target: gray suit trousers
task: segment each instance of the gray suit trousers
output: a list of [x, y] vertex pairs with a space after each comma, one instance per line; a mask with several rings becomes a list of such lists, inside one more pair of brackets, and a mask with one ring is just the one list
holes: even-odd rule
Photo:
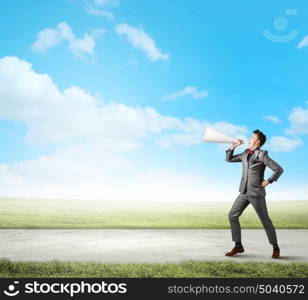
[[265, 196], [252, 196], [245, 194], [240, 193], [236, 199], [228, 215], [230, 223], [232, 236], [232, 240], [236, 242], [237, 241], [241, 241], [241, 229], [239, 221], [239, 217], [247, 206], [251, 203], [259, 218], [265, 230], [270, 244], [277, 244], [277, 239], [275, 229], [270, 218], [268, 214], [265, 198]]

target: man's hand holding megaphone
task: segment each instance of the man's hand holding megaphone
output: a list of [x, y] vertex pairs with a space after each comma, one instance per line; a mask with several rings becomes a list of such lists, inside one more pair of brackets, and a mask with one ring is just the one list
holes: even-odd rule
[[237, 139], [237, 142], [233, 143], [230, 147], [230, 150], [233, 150], [238, 146], [244, 143], [245, 142], [241, 139]]

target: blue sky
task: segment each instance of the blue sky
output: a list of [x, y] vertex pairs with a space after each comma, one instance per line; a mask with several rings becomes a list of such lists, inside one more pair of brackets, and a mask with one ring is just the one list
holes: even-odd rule
[[[1, 196], [102, 198], [107, 199], [228, 200], [236, 197], [241, 171], [241, 164], [229, 164], [224, 161], [224, 145], [206, 144], [201, 140], [205, 127], [211, 126], [237, 137], [247, 138], [256, 127], [265, 132], [268, 139], [264, 148], [286, 170], [279, 181], [268, 187], [268, 196], [275, 200], [305, 199], [308, 188], [307, 182], [308, 86], [308, 28], [307, 24], [308, 8], [306, 1], [253, 1], [160, 1], [84, 0], [28, 1], [7, 0], [1, 1], [0, 94], [0, 180]], [[262, 33], [266, 30], [272, 34], [270, 38]]]

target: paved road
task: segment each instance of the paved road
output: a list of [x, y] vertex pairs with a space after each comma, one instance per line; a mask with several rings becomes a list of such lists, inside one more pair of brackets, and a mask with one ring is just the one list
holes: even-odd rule
[[245, 252], [232, 257], [225, 257], [225, 252], [230, 250], [233, 246], [230, 229], [86, 229], [82, 230], [76, 229], [0, 229], [0, 258], [6, 258], [16, 261], [48, 261], [52, 260], [69, 261], [123, 262], [177, 262], [190, 260], [201, 261], [235, 261], [239, 262], [252, 261], [275, 262], [308, 262], [308, 229], [278, 229], [277, 234], [282, 256], [278, 259], [271, 259], [272, 248], [268, 241], [264, 230], [258, 229], [242, 229], [242, 239]]

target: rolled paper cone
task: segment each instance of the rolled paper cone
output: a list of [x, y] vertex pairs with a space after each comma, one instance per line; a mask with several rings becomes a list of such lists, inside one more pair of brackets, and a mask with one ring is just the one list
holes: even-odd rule
[[234, 143], [238, 142], [238, 139], [229, 136], [222, 132], [212, 128], [207, 127], [204, 134], [204, 140], [205, 142], [218, 143]]

